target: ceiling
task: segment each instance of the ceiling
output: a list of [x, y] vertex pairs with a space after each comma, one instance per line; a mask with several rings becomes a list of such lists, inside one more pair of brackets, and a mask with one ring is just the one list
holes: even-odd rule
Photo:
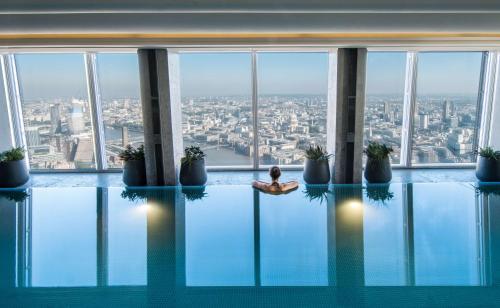
[[284, 11], [307, 12], [315, 11], [330, 12], [348, 11], [353, 12], [361, 12], [365, 11], [374, 12], [389, 11], [393, 12], [414, 11], [441, 12], [470, 11], [482, 11], [487, 12], [500, 11], [500, 1], [490, 0], [85, 0], [1, 0], [0, 12], [17, 13], [50, 12], [88, 12], [111, 11], [115, 12], [126, 11], [138, 12], [143, 11], [169, 11], [173, 12], [184, 11], [190, 12], [197, 11], [246, 11], [269, 12]]

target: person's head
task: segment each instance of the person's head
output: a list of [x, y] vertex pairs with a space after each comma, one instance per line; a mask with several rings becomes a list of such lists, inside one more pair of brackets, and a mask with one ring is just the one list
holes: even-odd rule
[[277, 181], [278, 179], [281, 175], [281, 171], [279, 167], [277, 166], [272, 166], [269, 171], [270, 177], [271, 177], [273, 181]]

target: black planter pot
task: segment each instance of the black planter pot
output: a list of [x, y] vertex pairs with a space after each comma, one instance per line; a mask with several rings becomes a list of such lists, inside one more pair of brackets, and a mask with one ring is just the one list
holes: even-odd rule
[[311, 160], [306, 158], [303, 175], [304, 181], [308, 184], [327, 184], [330, 180], [330, 172], [329, 167], [328, 160]]
[[17, 187], [22, 185], [26, 183], [29, 179], [29, 175], [26, 164], [25, 159], [21, 160], [15, 161], [0, 162], [0, 187]]
[[203, 158], [199, 160], [195, 160], [190, 163], [182, 163], [180, 173], [180, 183], [185, 186], [201, 186], [205, 184], [207, 180], [207, 173], [205, 167], [205, 162]]
[[132, 160], [126, 161], [124, 165], [123, 176], [123, 182], [128, 186], [144, 186], [147, 184], [146, 175], [145, 164], [145, 160], [144, 159], [140, 160]]
[[476, 177], [482, 182], [500, 182], [500, 161], [479, 156], [476, 168]]
[[370, 183], [387, 183], [391, 181], [392, 177], [392, 173], [390, 161], [389, 157], [384, 158], [386, 159], [380, 160], [381, 161], [368, 158], [364, 172], [364, 176], [366, 180]]

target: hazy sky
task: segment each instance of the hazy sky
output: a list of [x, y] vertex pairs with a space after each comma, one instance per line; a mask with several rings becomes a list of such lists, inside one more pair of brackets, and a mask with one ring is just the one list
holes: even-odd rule
[[[182, 96], [201, 95], [251, 95], [251, 57], [249, 53], [191, 53], [181, 55], [181, 92]], [[24, 99], [86, 97], [87, 95], [83, 54], [18, 54], [16, 57], [21, 91]], [[259, 94], [327, 94], [327, 70], [328, 58], [326, 53], [258, 53], [257, 73]], [[481, 59], [481, 52], [471, 52], [451, 53], [419, 53], [417, 93], [422, 95], [431, 94], [476, 94], [478, 89]], [[101, 85], [103, 99], [130, 97], [139, 97], [138, 63], [136, 54], [98, 54], [98, 69]], [[367, 94], [403, 94], [404, 82], [406, 57], [404, 52], [370, 52], [367, 61]]]

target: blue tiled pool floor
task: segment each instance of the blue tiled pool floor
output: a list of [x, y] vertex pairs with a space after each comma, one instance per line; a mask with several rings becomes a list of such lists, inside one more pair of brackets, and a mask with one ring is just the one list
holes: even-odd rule
[[268, 195], [255, 190], [248, 185], [210, 185], [203, 188], [160, 188], [128, 189], [121, 187], [33, 187], [26, 190], [0, 191], [0, 302], [2, 307], [362, 307], [449, 307], [462, 306], [477, 307], [496, 306], [500, 299], [500, 185], [482, 185], [472, 182], [448, 183], [393, 183], [389, 185], [358, 185], [300, 186], [298, 190], [285, 195]]

